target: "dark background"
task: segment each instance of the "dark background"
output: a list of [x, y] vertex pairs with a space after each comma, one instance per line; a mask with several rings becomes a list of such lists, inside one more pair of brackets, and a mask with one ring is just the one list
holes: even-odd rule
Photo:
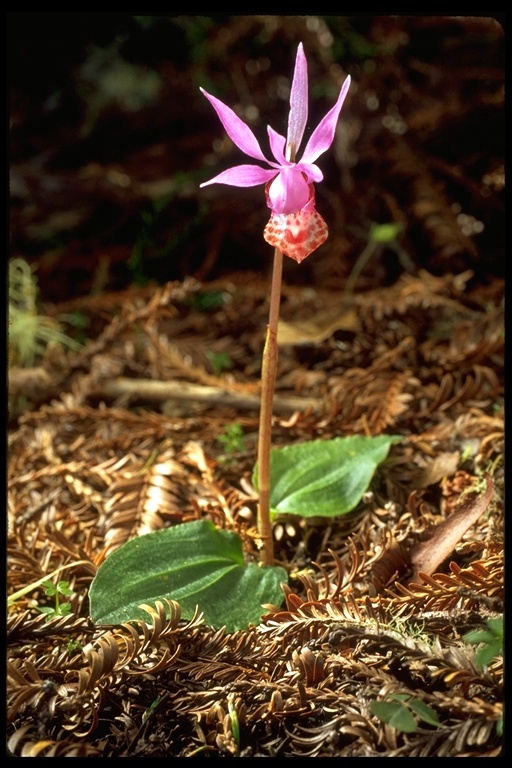
[[347, 73], [353, 78], [332, 148], [318, 160], [326, 179], [317, 189], [317, 207], [329, 224], [329, 241], [299, 267], [286, 258], [285, 281], [342, 290], [360, 253], [367, 247], [372, 224], [399, 223], [398, 242], [379, 248], [360, 275], [358, 288], [391, 284], [403, 270], [426, 269], [434, 274], [472, 270], [478, 282], [504, 273], [504, 30], [501, 20], [483, 16], [427, 16], [136, 15], [125, 13], [7, 13], [7, 75], [9, 91], [10, 257], [22, 257], [35, 266], [42, 300], [54, 302], [191, 276], [207, 281], [229, 274], [243, 278], [268, 275], [273, 254], [261, 235], [269, 215], [262, 187], [239, 189], [217, 185], [200, 190], [199, 184], [229, 166], [248, 161], [228, 139], [212, 108], [198, 90], [202, 86], [234, 108], [252, 127], [268, 156], [267, 124], [286, 134], [289, 89], [298, 42], [303, 42], [309, 64], [310, 114], [305, 138], [333, 104]]

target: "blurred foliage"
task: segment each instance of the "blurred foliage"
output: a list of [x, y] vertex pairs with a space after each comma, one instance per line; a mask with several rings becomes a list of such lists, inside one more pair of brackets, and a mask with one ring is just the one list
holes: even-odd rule
[[218, 440], [223, 446], [224, 451], [228, 456], [235, 453], [246, 450], [243, 427], [237, 422], [234, 422], [225, 428], [224, 432], [219, 435]]
[[[310, 88], [310, 126], [329, 109], [347, 72], [353, 80], [332, 151], [320, 159], [324, 180], [317, 188], [317, 203], [331, 231], [320, 258], [305, 261], [299, 270], [285, 264], [285, 280], [305, 284], [330, 284], [343, 288], [366, 243], [369, 222], [400, 227], [401, 253], [408, 253], [415, 267], [438, 273], [468, 269], [503, 272], [504, 125], [503, 121], [504, 45], [502, 29], [492, 18], [454, 16], [153, 14], [69, 12], [7, 13], [7, 56], [10, 88], [11, 256], [37, 263], [42, 295], [51, 302], [89, 293], [101, 283], [103, 290], [119, 290], [132, 283], [162, 282], [191, 275], [202, 281], [245, 269], [268, 272], [271, 257], [261, 235], [269, 215], [260, 189], [235, 190], [225, 187], [198, 189], [201, 181], [242, 160], [199, 91], [200, 85], [226, 101], [250, 126], [268, 153], [267, 124], [285, 133], [290, 85], [297, 42], [302, 40], [307, 52]], [[385, 248], [359, 276], [390, 285], [404, 269], [403, 257]]]
[[[76, 349], [80, 348], [80, 344], [62, 331], [58, 319], [38, 314], [37, 309], [37, 281], [29, 265], [23, 259], [11, 259], [9, 263], [9, 305], [8, 320], [9, 324], [8, 339], [8, 354], [9, 364], [25, 367], [32, 366], [37, 358], [41, 356], [48, 344], [59, 344]], [[77, 316], [77, 323], [81, 322], [81, 317]]]

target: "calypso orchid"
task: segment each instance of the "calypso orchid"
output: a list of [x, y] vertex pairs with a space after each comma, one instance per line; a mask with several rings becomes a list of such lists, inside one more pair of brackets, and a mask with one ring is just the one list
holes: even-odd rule
[[266, 200], [272, 215], [264, 231], [264, 240], [299, 263], [327, 239], [328, 229], [324, 220], [316, 210], [314, 184], [323, 180], [323, 174], [315, 162], [332, 144], [339, 115], [350, 85], [350, 75], [346, 78], [335, 104], [313, 131], [298, 162], [296, 156], [302, 140], [308, 117], [308, 95], [307, 62], [301, 42], [298, 47], [291, 91], [287, 135], [286, 139], [271, 127], [267, 126], [270, 148], [275, 161], [269, 161], [265, 156], [253, 132], [228, 106], [201, 88], [200, 90], [213, 106], [228, 135], [237, 147], [250, 157], [266, 164], [267, 168], [252, 164], [239, 165], [229, 168], [200, 186], [217, 183], [240, 187], [248, 187], [265, 184]]

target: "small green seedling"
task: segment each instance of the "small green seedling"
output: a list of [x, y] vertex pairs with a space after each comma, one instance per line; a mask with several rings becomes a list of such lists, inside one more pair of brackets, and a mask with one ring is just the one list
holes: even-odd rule
[[232, 359], [228, 353], [224, 352], [216, 352], [209, 351], [207, 354], [213, 369], [215, 375], [219, 376], [223, 371], [231, 369], [233, 367], [233, 363]]
[[481, 669], [485, 669], [492, 660], [497, 656], [503, 654], [503, 642], [504, 636], [503, 621], [503, 617], [491, 618], [487, 620], [487, 629], [475, 630], [469, 632], [463, 636], [463, 640], [467, 643], [482, 646], [476, 655], [476, 663]]
[[82, 651], [83, 647], [81, 643], [77, 640], [71, 639], [73, 638], [67, 637], [65, 645], [66, 649], [69, 653], [73, 653], [78, 651]]
[[192, 308], [198, 311], [206, 313], [220, 309], [226, 304], [226, 293], [223, 291], [213, 291], [201, 292], [195, 293], [188, 302]]
[[157, 708], [164, 697], [158, 696], [156, 698], [149, 706], [142, 716], [142, 722], [144, 723], [150, 718]]
[[231, 728], [234, 740], [238, 751], [240, 750], [241, 740], [240, 726], [240, 722], [238, 717], [238, 713], [234, 702], [234, 698], [233, 694], [229, 694], [228, 699], [228, 711], [231, 722]]
[[420, 700], [412, 699], [409, 694], [402, 694], [396, 693], [388, 696], [386, 701], [377, 701], [369, 703], [371, 712], [383, 722], [388, 724], [396, 729], [405, 733], [411, 733], [417, 730], [419, 720], [436, 727], [440, 725], [437, 714], [432, 708]]
[[231, 455], [246, 450], [243, 429], [241, 425], [237, 422], [235, 422], [226, 428], [223, 434], [219, 435], [218, 440], [224, 447], [225, 454]]
[[60, 580], [56, 586], [50, 581], [47, 580], [41, 583], [45, 588], [45, 594], [49, 597], [55, 597], [55, 606], [45, 606], [37, 608], [39, 611], [47, 615], [47, 622], [53, 618], [66, 616], [71, 613], [71, 604], [68, 602], [60, 602], [59, 595], [68, 596], [73, 594], [73, 590], [69, 588], [69, 582]]
[[81, 345], [77, 341], [66, 334], [61, 328], [60, 320], [70, 320], [70, 316], [63, 316], [56, 318], [38, 314], [38, 296], [37, 279], [28, 263], [19, 257], [9, 260], [9, 270], [8, 279], [9, 289], [8, 293], [9, 307], [8, 358], [10, 366], [29, 367], [34, 366], [36, 361], [44, 352], [49, 343], [58, 344], [76, 350], [80, 349]]

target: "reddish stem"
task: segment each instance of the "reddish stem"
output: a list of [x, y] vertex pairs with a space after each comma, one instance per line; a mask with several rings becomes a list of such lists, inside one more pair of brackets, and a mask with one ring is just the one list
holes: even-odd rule
[[283, 254], [276, 248], [274, 254], [274, 260], [270, 298], [269, 317], [262, 359], [261, 382], [261, 401], [258, 442], [258, 491], [259, 495], [258, 518], [258, 532], [262, 542], [260, 553], [260, 560], [263, 565], [274, 565], [272, 529], [270, 515], [270, 461], [273, 402], [277, 371], [278, 353], [277, 336], [281, 293]]

